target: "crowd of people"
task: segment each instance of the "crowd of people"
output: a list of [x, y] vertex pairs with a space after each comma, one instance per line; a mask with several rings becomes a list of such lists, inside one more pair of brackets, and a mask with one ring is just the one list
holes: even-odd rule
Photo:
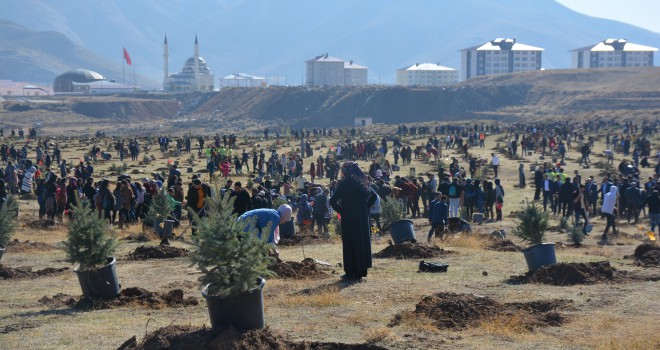
[[[329, 223], [336, 213], [341, 216], [341, 233], [344, 246], [346, 278], [356, 280], [364, 277], [371, 264], [369, 239], [373, 225], [380, 230], [381, 205], [390, 200], [398, 201], [409, 217], [427, 219], [431, 227], [428, 238], [442, 236], [453, 220], [486, 222], [501, 221], [506, 195], [510, 190], [526, 190], [525, 165], [520, 160], [533, 154], [543, 161], [533, 168], [533, 200], [542, 203], [543, 210], [559, 217], [574, 217], [575, 227], [582, 221], [582, 231], [588, 235], [593, 218], [603, 215], [607, 223], [602, 237], [605, 242], [609, 232], [617, 233], [617, 217], [636, 223], [642, 215], [649, 217], [651, 230], [660, 229], [658, 206], [660, 154], [652, 155], [651, 137], [656, 135], [659, 121], [621, 124], [599, 120], [587, 123], [561, 122], [502, 124], [446, 124], [434, 126], [399, 126], [395, 134], [376, 138], [358, 129], [320, 129], [292, 130], [289, 135], [299, 147], [297, 151], [282, 152], [279, 131], [275, 136], [278, 142], [268, 148], [238, 149], [236, 135], [216, 136], [210, 140], [190, 135], [174, 139], [176, 153], [193, 153], [195, 141], [198, 156], [206, 159], [207, 178], [195, 173], [187, 182], [176, 164], [168, 164], [168, 171], [135, 180], [123, 173], [114, 181], [96, 176], [93, 164], [108, 157], [96, 144], [74, 167], [63, 158], [60, 147], [48, 140], [36, 140], [37, 132], [31, 130], [28, 142], [18, 138], [13, 143], [0, 145], [0, 156], [7, 167], [1, 172], [0, 195], [5, 197], [10, 193], [35, 195], [39, 205], [39, 216], [52, 220], [65, 218], [72, 206], [85, 202], [94, 207], [102, 217], [121, 228], [145, 220], [153, 198], [161, 188], [165, 188], [173, 205], [172, 219], [181, 221], [184, 211], [204, 217], [205, 198], [217, 195], [235, 197], [233, 214], [239, 217], [257, 216], [265, 221], [280, 224], [292, 217], [301, 231], [317, 231], [323, 238], [329, 235]], [[594, 176], [583, 177], [578, 168], [594, 164], [592, 152], [596, 145], [605, 147], [603, 154], [609, 165], [616, 154], [623, 158], [617, 168], [612, 168], [599, 179]], [[126, 147], [133, 161], [137, 161], [142, 147], [138, 138], [112, 141], [119, 160], [123, 160]], [[501, 178], [502, 156], [508, 158], [518, 169], [518, 185], [505, 191]], [[405, 176], [396, 173], [404, 165], [433, 161], [436, 165], [433, 171]], [[339, 138], [322, 154], [315, 155], [311, 139], [329, 140], [333, 135]], [[158, 144], [162, 152], [169, 152], [170, 137], [159, 136]], [[484, 152], [486, 138], [499, 139], [494, 152]], [[605, 141], [597, 137], [599, 129], [606, 128], [624, 132], [607, 134]], [[654, 164], [653, 175], [642, 180], [640, 169]], [[442, 152], [459, 151], [448, 165], [443, 161]], [[236, 175], [249, 175], [247, 183], [230, 179], [232, 169]], [[580, 153], [570, 165], [566, 153], [574, 150]], [[211, 186], [220, 177], [226, 178], [224, 186], [218, 189]], [[411, 136], [421, 141], [417, 146], [402, 140]], [[273, 231], [268, 239], [275, 243], [279, 240]], [[368, 163], [363, 172], [357, 162]], [[263, 138], [268, 139], [270, 133], [265, 129]]]

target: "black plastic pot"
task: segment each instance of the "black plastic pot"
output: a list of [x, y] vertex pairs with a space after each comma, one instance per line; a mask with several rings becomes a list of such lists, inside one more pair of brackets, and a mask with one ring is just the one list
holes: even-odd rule
[[552, 265], [557, 263], [555, 252], [555, 243], [543, 243], [534, 245], [522, 250], [529, 270], [531, 272], [543, 266]]
[[5, 251], [5, 247], [4, 246], [0, 246], [0, 259], [2, 259], [2, 257]]
[[413, 223], [410, 219], [404, 219], [393, 222], [387, 229], [391, 236], [395, 244], [406, 242], [416, 242], [416, 240]]
[[172, 220], [165, 220], [163, 223], [163, 228], [161, 233], [161, 237], [163, 238], [167, 238], [172, 237], [173, 229], [174, 225], [174, 221]]
[[120, 292], [121, 288], [118, 279], [115, 264], [117, 260], [113, 257], [109, 257], [105, 266], [96, 270], [88, 271], [80, 271], [78, 266], [73, 270], [77, 275], [83, 294], [86, 297], [96, 299], [108, 299], [116, 297]]
[[261, 329], [265, 327], [263, 299], [263, 288], [265, 284], [265, 279], [259, 278], [257, 287], [253, 290], [236, 295], [222, 297], [218, 296], [208, 295], [208, 289], [210, 285], [206, 285], [202, 291], [202, 296], [206, 299], [212, 328], [215, 330], [220, 330], [232, 326], [237, 329], [242, 330]]

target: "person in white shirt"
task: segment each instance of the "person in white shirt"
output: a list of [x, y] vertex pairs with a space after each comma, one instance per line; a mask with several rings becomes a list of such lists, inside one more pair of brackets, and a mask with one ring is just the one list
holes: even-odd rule
[[499, 157], [493, 153], [491, 153], [492, 159], [492, 163], [491, 163], [494, 170], [495, 178], [499, 177], [498, 176], [498, 168], [500, 164], [499, 163]]

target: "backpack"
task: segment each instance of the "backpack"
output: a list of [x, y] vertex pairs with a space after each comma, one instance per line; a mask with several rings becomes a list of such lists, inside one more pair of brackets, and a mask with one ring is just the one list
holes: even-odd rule
[[456, 195], [456, 186], [452, 184], [449, 188], [448, 193], [449, 196], [452, 197]]

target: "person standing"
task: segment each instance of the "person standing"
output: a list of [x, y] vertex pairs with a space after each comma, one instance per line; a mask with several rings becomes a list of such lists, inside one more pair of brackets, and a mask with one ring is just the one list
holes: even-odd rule
[[650, 231], [654, 233], [656, 225], [658, 228], [658, 233], [660, 236], [660, 197], [657, 189], [651, 192], [651, 193], [645, 200], [640, 207], [647, 205], [649, 210]]
[[190, 186], [187, 193], [186, 200], [187, 207], [189, 220], [192, 224], [192, 235], [196, 235], [196, 225], [193, 219], [193, 212], [196, 213], [199, 218], [205, 217], [205, 198], [210, 197], [211, 192], [209, 186], [205, 184], [197, 177], [193, 182], [192, 186]]
[[341, 233], [343, 248], [343, 263], [345, 274], [341, 279], [349, 281], [358, 281], [367, 276], [367, 270], [372, 267], [370, 230], [369, 225], [369, 210], [375, 201], [376, 196], [370, 188], [366, 176], [355, 162], [346, 162], [342, 167], [343, 179], [338, 183], [335, 191], [330, 201], [331, 207], [341, 215]]
[[618, 187], [613, 185], [603, 199], [603, 203], [601, 207], [601, 212], [606, 216], [607, 222], [603, 235], [601, 236], [601, 240], [606, 243], [607, 239], [607, 234], [610, 227], [611, 227], [615, 235], [619, 233], [618, 232], [616, 226], [616, 220], [615, 220], [617, 212], [618, 196]]
[[499, 157], [493, 153], [491, 153], [492, 158], [491, 162], [494, 172], [495, 178], [499, 177], [498, 176], [498, 169], [500, 164], [499, 159]]
[[504, 190], [500, 183], [500, 179], [495, 179], [495, 184], [496, 206], [496, 220], [501, 222], [502, 218], [502, 214], [503, 202], [504, 204], [503, 198], [505, 195]]
[[573, 202], [575, 217], [575, 222], [574, 227], [577, 227], [581, 216], [584, 218], [584, 223], [582, 231], [583, 235], [589, 235], [586, 228], [589, 224], [588, 217], [588, 212], [590, 211], [590, 207], [588, 206], [588, 202], [586, 198], [586, 186], [581, 184], [575, 192]]

